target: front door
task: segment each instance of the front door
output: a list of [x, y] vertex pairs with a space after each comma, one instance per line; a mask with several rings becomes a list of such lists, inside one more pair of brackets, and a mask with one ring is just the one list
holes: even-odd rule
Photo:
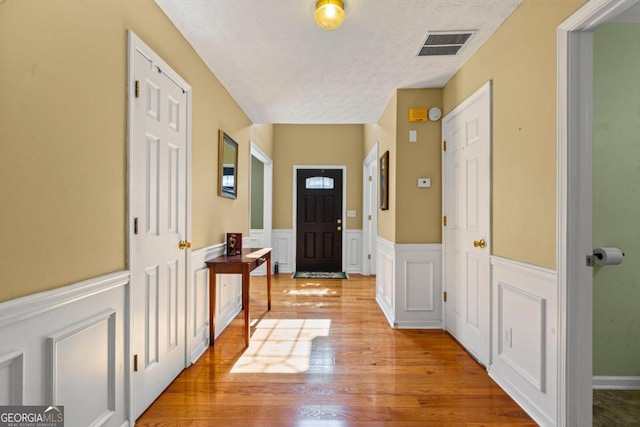
[[443, 214], [446, 218], [446, 224], [443, 229], [445, 288], [446, 293], [445, 328], [481, 363], [488, 367], [490, 336], [490, 278], [489, 274], [490, 236], [490, 108], [491, 87], [489, 82], [443, 119], [443, 133], [446, 149], [443, 153], [444, 193]]
[[135, 83], [130, 102], [130, 165], [131, 183], [129, 203], [133, 222], [130, 227], [132, 300], [131, 305], [133, 368], [133, 412], [135, 419], [152, 403], [186, 366], [186, 257], [185, 244], [180, 245], [181, 240], [186, 240], [187, 140], [187, 95], [172, 77], [173, 73], [149, 50], [141, 48], [142, 44], [132, 36], [136, 45], [131, 72]]
[[337, 272], [342, 271], [342, 232], [344, 225], [342, 214], [343, 180], [343, 169], [298, 169], [297, 173], [296, 246], [296, 271], [327, 272]]

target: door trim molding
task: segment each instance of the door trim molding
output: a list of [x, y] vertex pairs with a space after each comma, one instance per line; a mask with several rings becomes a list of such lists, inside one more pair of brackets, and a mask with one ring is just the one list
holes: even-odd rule
[[[370, 192], [366, 191], [368, 175], [368, 169], [371, 164], [378, 161], [378, 156], [379, 142], [376, 142], [363, 161], [363, 201], [362, 220], [363, 240], [362, 263], [362, 275], [371, 275], [370, 261], [375, 263], [376, 251], [370, 251], [373, 242], [377, 241], [377, 229], [375, 234], [370, 233], [370, 229], [367, 225], [367, 215], [371, 215], [375, 220], [377, 226], [377, 219], [378, 211], [377, 207], [372, 211], [368, 210], [371, 205], [371, 197]], [[375, 179], [372, 181], [377, 195], [377, 173]], [[367, 259], [370, 253], [372, 260]]]
[[298, 170], [318, 169], [337, 169], [342, 170], [343, 177], [342, 200], [342, 215], [344, 226], [341, 240], [342, 248], [342, 271], [345, 271], [345, 238], [347, 227], [346, 213], [347, 207], [347, 165], [293, 165], [293, 186], [292, 220], [293, 240], [292, 244], [293, 254], [293, 271], [295, 272], [297, 267], [296, 264], [297, 249], [296, 245], [297, 235], [297, 174]]
[[592, 61], [593, 55], [592, 32], [608, 20], [635, 4], [638, 0], [590, 0], [557, 27], [557, 217], [556, 221], [557, 239], [556, 259], [558, 282], [558, 366], [558, 426], [591, 425], [592, 413], [592, 286], [591, 269], [585, 267], [585, 257], [592, 249], [592, 243], [582, 236], [582, 231], [591, 229], [592, 155], [592, 112], [593, 108], [592, 85]]
[[272, 246], [272, 223], [273, 189], [273, 161], [252, 139], [250, 142], [250, 155], [255, 157], [264, 164], [264, 170], [263, 174], [264, 178], [264, 195], [263, 218], [263, 228], [266, 238], [267, 246]]
[[[186, 102], [186, 176], [185, 239], [190, 242], [192, 233], [191, 227], [192, 185], [191, 171], [192, 167], [191, 153], [192, 127], [192, 87], [183, 79], [139, 37], [132, 31], [128, 29], [127, 34], [127, 193], [127, 230], [126, 234], [127, 268], [130, 272], [135, 260], [132, 248], [133, 226], [134, 221], [132, 208], [133, 202], [133, 176], [131, 169], [133, 130], [132, 125], [135, 97], [134, 59], [137, 51], [162, 69], [163, 73], [185, 92]], [[125, 332], [125, 370], [126, 374], [125, 385], [128, 402], [127, 415], [130, 420], [134, 420], [134, 403], [135, 397], [132, 370], [133, 351], [132, 346], [133, 331], [131, 319], [132, 319], [133, 285], [130, 281], [126, 294], [128, 320]], [[191, 256], [186, 256], [187, 252], [185, 250], [185, 283], [186, 289], [185, 302], [190, 300], [191, 276]], [[186, 330], [187, 322], [185, 320], [185, 360], [189, 360], [190, 337]], [[185, 308], [186, 320], [191, 317], [190, 308], [188, 304]]]

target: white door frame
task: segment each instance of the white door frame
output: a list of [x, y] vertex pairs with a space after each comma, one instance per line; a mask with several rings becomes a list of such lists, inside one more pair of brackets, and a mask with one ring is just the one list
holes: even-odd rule
[[[262, 162], [264, 166], [263, 173], [263, 232], [264, 238], [263, 243], [265, 247], [272, 247], [272, 223], [273, 189], [273, 161], [254, 141], [250, 141], [250, 155]], [[251, 215], [251, 199], [250, 204], [249, 215]], [[251, 219], [249, 216], [249, 223], [251, 223]], [[272, 264], [272, 269], [275, 267]]]
[[264, 190], [263, 225], [263, 229], [265, 233], [268, 245], [271, 246], [272, 224], [273, 187], [273, 161], [254, 141], [250, 141], [250, 155], [255, 157], [264, 164]]
[[[370, 264], [376, 262], [376, 254], [370, 249], [375, 248], [377, 236], [377, 224], [378, 208], [371, 209], [371, 194], [377, 194], [377, 173], [373, 175], [371, 181], [369, 181], [369, 168], [373, 163], [378, 161], [378, 150], [379, 144], [377, 141], [368, 154], [363, 162], [363, 200], [362, 221], [363, 237], [362, 270], [362, 275], [368, 275], [372, 274]], [[372, 215], [371, 224], [376, 225], [376, 229], [375, 233], [371, 233], [371, 227], [368, 226], [368, 215]], [[373, 186], [373, 191], [365, 191], [369, 186]], [[371, 260], [367, 257], [371, 254]]]
[[343, 226], [341, 243], [342, 245], [342, 271], [345, 271], [345, 261], [346, 253], [345, 248], [347, 225], [346, 217], [347, 201], [347, 165], [293, 165], [293, 186], [292, 221], [293, 239], [292, 237], [293, 258], [292, 262], [293, 266], [293, 271], [296, 272], [297, 244], [297, 170], [316, 169], [337, 169], [342, 170], [343, 177], [342, 200], [342, 214]]
[[558, 427], [592, 425], [592, 389], [593, 385], [592, 350], [592, 268], [586, 266], [586, 256], [592, 254], [592, 175], [593, 47], [592, 33], [601, 25], [636, 3], [639, 0], [590, 0], [557, 28], [558, 117], [557, 122], [557, 261], [559, 338], [558, 349]]
[[[128, 34], [127, 57], [128, 71], [127, 82], [127, 183], [128, 187], [127, 204], [127, 269], [130, 270], [135, 261], [135, 255], [132, 249], [132, 243], [134, 232], [133, 195], [134, 177], [131, 171], [131, 161], [133, 152], [132, 143], [134, 139], [132, 121], [135, 98], [135, 80], [133, 70], [134, 58], [137, 51], [158, 65], [169, 78], [185, 91], [186, 99], [186, 157], [186, 200], [185, 219], [186, 225], [185, 232], [187, 241], [191, 241], [192, 232], [191, 228], [192, 184], [191, 172], [192, 168], [191, 154], [192, 94], [191, 86], [185, 81], [145, 43], [134, 33], [129, 29]], [[125, 334], [125, 378], [126, 390], [129, 406], [127, 411], [130, 422], [134, 422], [134, 408], [133, 351], [132, 341], [134, 334], [132, 325], [133, 293], [132, 285], [130, 282], [126, 292], [127, 304], [127, 324]], [[193, 317], [188, 303], [191, 297], [190, 275], [191, 267], [191, 257], [186, 255], [185, 272], [185, 283], [186, 289], [185, 304], [185, 330], [190, 323], [186, 320]], [[185, 364], [189, 364], [190, 334], [183, 330], [186, 339], [185, 346]]]

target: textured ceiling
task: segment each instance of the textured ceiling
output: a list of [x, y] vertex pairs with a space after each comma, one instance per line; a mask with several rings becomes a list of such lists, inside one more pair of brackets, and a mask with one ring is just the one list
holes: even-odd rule
[[[314, 23], [315, 0], [155, 0], [254, 123], [376, 123], [395, 90], [401, 88], [441, 88], [461, 66], [513, 11], [522, 0], [345, 0], [346, 21], [335, 31], [324, 31]], [[457, 56], [435, 57], [416, 57], [429, 31], [478, 30]]]

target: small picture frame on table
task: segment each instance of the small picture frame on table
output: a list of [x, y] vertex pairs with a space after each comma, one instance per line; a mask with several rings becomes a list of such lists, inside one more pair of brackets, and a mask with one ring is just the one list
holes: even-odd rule
[[242, 251], [242, 233], [226, 233], [226, 242], [227, 256], [231, 256], [240, 255]]

